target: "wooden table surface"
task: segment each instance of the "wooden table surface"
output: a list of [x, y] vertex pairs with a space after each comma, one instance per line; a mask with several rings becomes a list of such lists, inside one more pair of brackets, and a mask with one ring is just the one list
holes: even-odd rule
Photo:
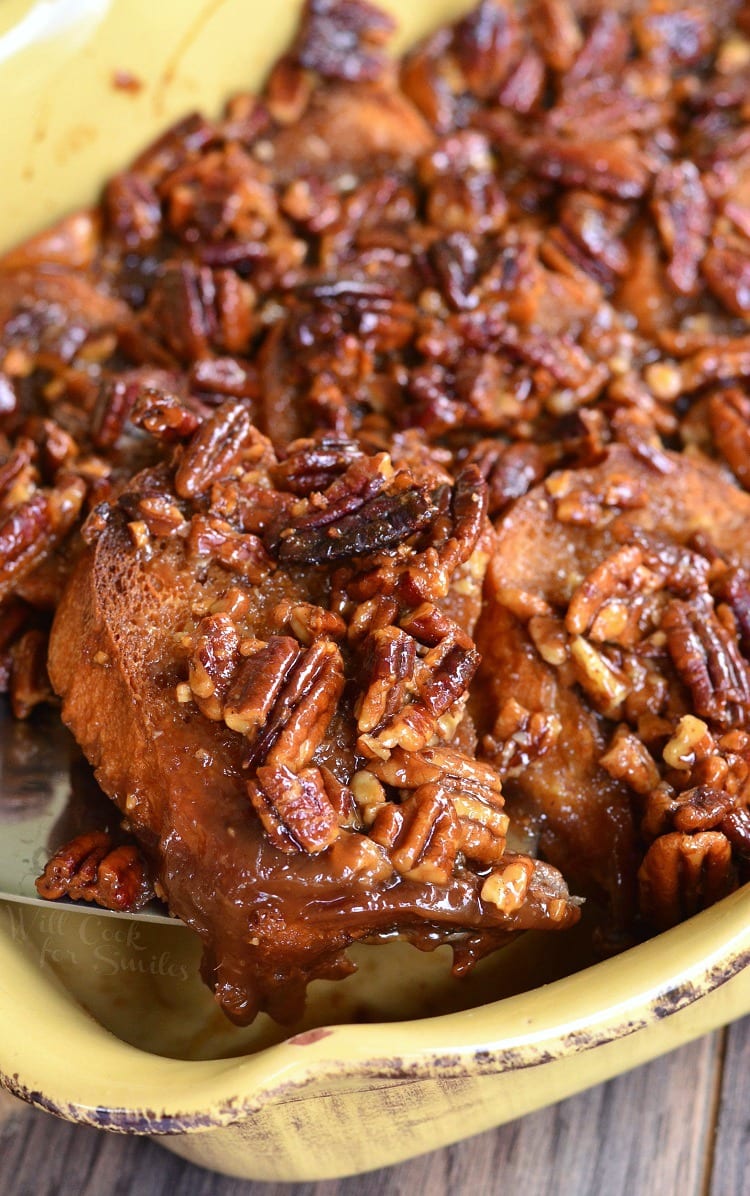
[[423, 1191], [431, 1196], [493, 1196], [723, 1196], [746, 1196], [750, 1191], [750, 1022], [749, 1018], [600, 1087], [473, 1139], [392, 1168], [346, 1180], [297, 1185], [253, 1183], [225, 1179], [181, 1161], [151, 1141], [111, 1135], [67, 1124], [24, 1106], [0, 1092], [0, 1193], [4, 1196], [256, 1196], [412, 1196]]

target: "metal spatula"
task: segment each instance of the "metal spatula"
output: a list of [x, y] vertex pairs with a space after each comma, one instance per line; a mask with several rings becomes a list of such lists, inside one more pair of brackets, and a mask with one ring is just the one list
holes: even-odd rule
[[[34, 883], [53, 852], [75, 836], [87, 830], [116, 828], [120, 820], [118, 811], [99, 790], [90, 769], [54, 710], [38, 711], [27, 723], [13, 720], [6, 704], [0, 705], [0, 898], [50, 908], [50, 903], [39, 898]], [[65, 902], [65, 909], [112, 917], [174, 924], [157, 902], [134, 914], [105, 911], [87, 902]]]

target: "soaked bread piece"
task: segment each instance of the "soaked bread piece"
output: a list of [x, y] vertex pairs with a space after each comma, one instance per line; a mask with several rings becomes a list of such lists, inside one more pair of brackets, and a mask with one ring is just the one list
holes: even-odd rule
[[[689, 773], [675, 779], [669, 765], [675, 750], [667, 745], [684, 721], [710, 738], [734, 729], [742, 739], [750, 717], [750, 671], [744, 654], [747, 648], [746, 570], [750, 564], [746, 530], [750, 516], [750, 498], [724, 479], [714, 465], [665, 452], [655, 466], [616, 446], [599, 466], [554, 474], [523, 498], [498, 524], [497, 546], [488, 571], [486, 600], [475, 635], [483, 660], [475, 685], [475, 714], [488, 756], [499, 769], [510, 809], [536, 823], [541, 850], [581, 892], [607, 894], [620, 930], [632, 923], [639, 902], [636, 874], [656, 825], [648, 811], [661, 801], [665, 812], [676, 783], [685, 788]], [[732, 867], [728, 858], [721, 889], [733, 883]], [[670, 826], [666, 811], [659, 825]]]

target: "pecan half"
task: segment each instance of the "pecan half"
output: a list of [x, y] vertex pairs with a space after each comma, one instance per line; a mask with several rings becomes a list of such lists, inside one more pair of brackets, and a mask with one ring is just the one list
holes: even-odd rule
[[38, 491], [7, 514], [0, 522], [0, 602], [10, 595], [15, 585], [58, 545], [63, 541], [77, 520], [83, 503], [86, 487], [82, 478], [72, 476], [61, 480], [54, 489]]
[[649, 848], [638, 872], [640, 906], [643, 916], [659, 930], [667, 929], [726, 896], [736, 885], [731, 846], [727, 838], [719, 831], [703, 831], [693, 835], [676, 832], [660, 836]]
[[255, 430], [247, 408], [241, 402], [227, 402], [218, 408], [214, 414], [202, 424], [186, 448], [175, 475], [175, 490], [181, 498], [192, 498], [204, 494], [214, 482], [223, 477], [239, 464], [244, 453], [258, 441], [258, 434]]
[[125, 912], [141, 909], [154, 895], [142, 857], [137, 847], [130, 845], [115, 846], [112, 837], [103, 831], [94, 831], [77, 837], [56, 852], [46, 866], [42, 875], [35, 883], [40, 896], [49, 900], [57, 900], [63, 897], [94, 902], [103, 908]]
[[419, 789], [400, 805], [389, 803], [378, 808], [370, 833], [373, 840], [386, 848], [394, 868], [406, 878], [424, 883], [446, 884], [452, 874], [460, 842], [459, 822], [454, 807], [448, 797], [433, 787], [425, 787]]
[[361, 81], [377, 79], [385, 69], [386, 59], [381, 49], [395, 30], [395, 23], [390, 15], [363, 0], [346, 0], [342, 3], [334, 0], [308, 0], [304, 22], [299, 34], [294, 52], [302, 66], [312, 69], [329, 78]]
[[692, 161], [683, 160], [664, 167], [655, 179], [652, 203], [659, 233], [670, 260], [667, 269], [667, 274], [676, 291], [684, 295], [695, 295], [699, 285], [699, 272], [711, 226], [709, 202], [696, 165]]
[[750, 670], [740, 651], [735, 638], [718, 620], [710, 600], [696, 598], [688, 602], [675, 599], [668, 605], [662, 620], [668, 648], [678, 674], [690, 692], [696, 713], [723, 726], [742, 724], [750, 718]]
[[10, 651], [11, 659], [10, 691], [11, 707], [16, 718], [22, 719], [27, 718], [33, 709], [40, 704], [55, 700], [47, 671], [48, 632], [35, 628], [27, 631], [13, 644]]
[[302, 851], [316, 855], [330, 847], [340, 833], [337, 812], [329, 799], [321, 772], [315, 768], [307, 768], [295, 773], [283, 764], [258, 768], [257, 779], [247, 782], [248, 796], [266, 831], [274, 845], [286, 854]]
[[278, 557], [281, 562], [291, 564], [321, 564], [375, 554], [390, 549], [417, 533], [432, 521], [437, 509], [426, 488], [413, 486], [403, 474], [389, 490], [363, 503], [355, 513], [346, 515], [334, 522], [318, 527], [289, 528], [282, 533], [278, 548]]
[[[246, 690], [236, 689], [230, 716], [246, 721], [249, 747], [246, 759], [246, 767], [284, 765], [296, 771], [306, 766], [324, 737], [337, 706], [344, 684], [343, 663], [339, 649], [332, 640], [321, 639], [303, 651], [292, 656], [292, 641], [280, 637], [268, 648], [258, 647], [263, 656], [254, 671], [251, 656], [238, 682], [246, 681]], [[274, 699], [272, 703], [262, 703], [261, 674], [269, 688], [273, 686]]]

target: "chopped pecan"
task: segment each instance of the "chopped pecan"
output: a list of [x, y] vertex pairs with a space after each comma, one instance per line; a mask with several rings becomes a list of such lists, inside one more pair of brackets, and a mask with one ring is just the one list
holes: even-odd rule
[[157, 537], [173, 535], [186, 527], [186, 518], [179, 506], [175, 503], [166, 494], [155, 493], [140, 495], [137, 500], [137, 517], [145, 523], [150, 534]]
[[681, 368], [679, 376], [679, 388], [682, 393], [691, 393], [708, 384], [730, 382], [740, 379], [750, 377], [750, 337], [747, 336], [712, 338], [712, 343], [689, 356]]
[[731, 810], [722, 820], [719, 828], [729, 841], [736, 856], [746, 862], [750, 857], [750, 812], [745, 808]]
[[321, 637], [325, 637], [336, 640], [343, 638], [347, 632], [347, 626], [343, 619], [333, 611], [308, 603], [295, 603], [285, 602], [276, 610], [276, 616], [282, 623], [287, 624], [298, 641], [308, 646]]
[[730, 312], [741, 319], [747, 319], [750, 310], [750, 244], [746, 239], [741, 245], [729, 244], [712, 244], [702, 261], [702, 271], [709, 289]]
[[702, 759], [714, 749], [714, 742], [706, 723], [692, 715], [686, 715], [680, 719], [675, 732], [664, 747], [664, 759], [670, 768], [689, 772], [697, 761]]
[[324, 491], [359, 458], [363, 455], [361, 447], [349, 439], [323, 436], [319, 439], [297, 441], [288, 446], [278, 464], [271, 469], [271, 477], [279, 489], [287, 490], [296, 495], [305, 496]]
[[656, 762], [645, 744], [624, 725], [619, 725], [606, 752], [600, 759], [600, 764], [615, 780], [623, 781], [636, 793], [645, 796], [652, 792], [659, 783], [660, 775]]
[[217, 613], [206, 617], [199, 622], [191, 649], [189, 665], [189, 684], [193, 697], [204, 715], [216, 722], [224, 717], [224, 699], [239, 663], [239, 649], [240, 637], [234, 622], [228, 614]]
[[21, 436], [17, 441], [12, 450], [0, 466], [0, 503], [3, 510], [11, 510], [20, 503], [31, 497], [36, 489], [39, 477], [36, 465], [38, 454], [37, 447], [31, 437]]
[[284, 55], [276, 62], [266, 81], [265, 102], [271, 115], [276, 122], [283, 125], [292, 125], [300, 119], [307, 107], [313, 92], [313, 77], [290, 55]]
[[681, 792], [675, 799], [675, 808], [672, 819], [675, 829], [680, 832], [693, 833], [720, 827], [726, 815], [730, 813], [735, 804], [735, 798], [727, 792], [705, 785]]
[[112, 837], [103, 831], [94, 831], [77, 837], [56, 852], [46, 866], [42, 875], [35, 883], [40, 896], [49, 900], [57, 900], [64, 896], [74, 900], [92, 901], [103, 908], [121, 911], [134, 911], [142, 908], [154, 895], [142, 858], [137, 847], [130, 845], [115, 846]]
[[[482, 581], [487, 561], [486, 555], [482, 560], [479, 550], [474, 554], [486, 523], [488, 496], [487, 487], [476, 465], [468, 465], [461, 470], [449, 492], [444, 487], [434, 495], [440, 504], [440, 513], [432, 525], [429, 547], [396, 569], [395, 584], [403, 601], [413, 606], [419, 603], [433, 603], [445, 597], [458, 570], [466, 564], [470, 569], [476, 565], [476, 581]], [[373, 576], [384, 584], [386, 580], [383, 572]]]
[[744, 569], [738, 567], [729, 569], [714, 582], [712, 589], [715, 599], [729, 605], [734, 617], [741, 650], [746, 658], [750, 658], [750, 579]]
[[649, 592], [661, 587], [661, 580], [644, 567], [644, 553], [638, 545], [625, 545], [595, 567], [574, 593], [569, 605], [565, 621], [566, 630], [572, 635], [586, 635], [594, 642], [628, 644], [640, 640], [639, 615], [639, 604], [634, 600]]
[[521, 907], [525, 900], [534, 872], [534, 861], [526, 858], [510, 859], [504, 868], [494, 871], [484, 881], [480, 894], [482, 900], [496, 906], [505, 914], [511, 914]]
[[493, 518], [501, 514], [512, 501], [526, 493], [545, 476], [548, 465], [548, 456], [543, 447], [535, 444], [517, 443], [506, 445], [499, 441], [480, 441], [470, 452], [466, 462], [477, 465], [488, 486], [488, 515]]
[[[157, 410], [162, 406], [175, 409], [181, 406], [181, 401], [170, 392], [175, 378], [166, 371], [149, 370], [144, 367], [107, 378], [101, 383], [92, 421], [92, 438], [97, 448], [108, 449], [116, 445], [129, 420], [158, 434], [157, 429], [150, 427], [143, 420], [144, 414], [153, 407]], [[193, 430], [197, 425], [197, 419], [193, 416]]]
[[710, 830], [691, 835], [675, 831], [657, 838], [649, 847], [638, 874], [641, 913], [647, 921], [660, 930], [667, 929], [724, 897], [737, 885], [732, 860], [731, 844], [721, 832]]
[[248, 796], [270, 839], [277, 848], [287, 854], [303, 851], [309, 854], [318, 854], [331, 846], [340, 833], [337, 813], [328, 797], [323, 777], [317, 768], [306, 768], [296, 773], [282, 763], [259, 767], [256, 780], [248, 780], [247, 785]]
[[484, 746], [503, 780], [520, 775], [532, 760], [540, 759], [555, 745], [562, 729], [560, 718], [555, 714], [529, 710], [515, 699], [509, 699], [502, 707], [493, 726], [491, 735], [485, 737]]
[[105, 188], [103, 198], [105, 219], [111, 234], [119, 240], [128, 251], [144, 251], [158, 239], [161, 231], [161, 207], [157, 193], [151, 181], [143, 175], [132, 172], [125, 172], [112, 178]]
[[602, 526], [611, 520], [615, 508], [637, 509], [646, 505], [647, 497], [642, 485], [630, 476], [611, 477], [603, 488], [580, 487], [575, 470], [565, 470], [547, 477], [544, 485], [554, 501], [556, 518], [562, 523], [595, 527]]
[[262, 582], [274, 568], [274, 563], [269, 557], [261, 540], [254, 534], [237, 532], [230, 523], [217, 517], [197, 515], [191, 519], [187, 542], [190, 555], [195, 558], [205, 558], [217, 562], [227, 569], [243, 576], [255, 583]]
[[581, 636], [576, 636], [570, 643], [570, 652], [575, 668], [575, 675], [597, 709], [610, 718], [617, 718], [622, 714], [623, 704], [631, 691], [631, 686], [624, 671], [608, 657], [606, 653], [595, 648]]
[[190, 375], [191, 381], [197, 390], [219, 396], [228, 396], [236, 398], [257, 398], [259, 394], [259, 386], [257, 372], [255, 368], [233, 356], [226, 356], [196, 361], [192, 366]]
[[0, 605], [0, 693], [8, 692], [12, 666], [11, 648], [29, 622], [30, 610], [25, 603], [17, 599], [12, 599]]

